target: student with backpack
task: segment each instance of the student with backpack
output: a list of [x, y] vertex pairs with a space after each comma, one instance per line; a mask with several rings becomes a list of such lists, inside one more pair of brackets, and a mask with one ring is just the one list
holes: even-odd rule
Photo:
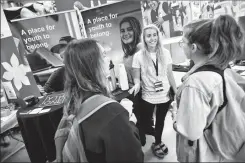
[[127, 111], [122, 105], [111, 99], [107, 87], [106, 77], [109, 73], [109, 67], [110, 61], [107, 57], [104, 48], [96, 41], [91, 39], [75, 40], [68, 45], [64, 53], [65, 75], [65, 93], [66, 99], [64, 105], [64, 115], [59, 125], [55, 135], [56, 155], [56, 162], [139, 162], [143, 162], [144, 158], [144, 155], [141, 148], [138, 131], [135, 125], [130, 121], [132, 113]]
[[176, 97], [177, 104], [176, 108], [176, 112], [172, 112], [174, 122], [173, 127], [177, 133], [176, 146], [177, 157], [179, 162], [220, 162], [228, 160], [231, 161], [245, 161], [245, 92], [240, 85], [245, 84], [245, 80], [240, 78], [233, 70], [227, 68], [230, 61], [235, 59], [242, 54], [241, 46], [244, 40], [244, 35], [237, 23], [231, 16], [223, 15], [215, 19], [205, 20], [200, 20], [189, 24], [184, 27], [183, 37], [180, 43], [188, 59], [194, 60], [194, 65], [188, 73], [183, 78], [183, 83], [179, 88]]

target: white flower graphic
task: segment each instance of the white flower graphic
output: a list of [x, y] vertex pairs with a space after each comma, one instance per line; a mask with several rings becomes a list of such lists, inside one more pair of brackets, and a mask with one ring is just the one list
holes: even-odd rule
[[13, 53], [10, 59], [11, 66], [9, 63], [5, 62], [2, 63], [3, 67], [7, 70], [3, 75], [3, 78], [9, 81], [13, 80], [14, 84], [18, 91], [22, 88], [22, 82], [25, 85], [30, 85], [30, 82], [26, 74], [28, 71], [23, 64], [20, 64], [19, 66], [19, 61], [16, 55]]

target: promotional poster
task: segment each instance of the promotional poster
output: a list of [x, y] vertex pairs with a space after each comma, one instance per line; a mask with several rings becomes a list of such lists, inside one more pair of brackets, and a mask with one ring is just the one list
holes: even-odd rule
[[82, 37], [79, 30], [77, 17], [75, 11], [67, 12], [59, 13], [47, 16], [38, 17], [38, 18], [25, 19], [14, 21], [10, 25], [14, 38], [18, 43], [17, 47], [20, 51], [20, 54], [25, 58], [26, 58], [37, 80], [40, 80], [36, 83], [43, 84], [42, 79], [46, 76], [50, 75], [55, 69], [55, 68], [63, 66], [61, 55], [61, 48], [64, 43], [68, 43], [73, 39]]
[[17, 43], [12, 36], [12, 32], [11, 32], [5, 16], [3, 13], [2, 7], [1, 10], [1, 85], [3, 85], [6, 92], [8, 96], [8, 99], [13, 98], [8, 95], [13, 94], [15, 98], [20, 98], [22, 99], [26, 97], [31, 95], [40, 96], [40, 93], [38, 89], [34, 78], [31, 70], [27, 62], [24, 62], [24, 61], [17, 48], [16, 47], [16, 43]]
[[[118, 68], [117, 65], [123, 61], [124, 53], [123, 48], [123, 44], [122, 40], [124, 36], [124, 30], [121, 22], [124, 18], [129, 20], [126, 21], [131, 21], [138, 26], [143, 27], [142, 22], [142, 15], [141, 10], [140, 1], [123, 1], [120, 2], [84, 11], [81, 12], [83, 19], [86, 32], [88, 38], [92, 38], [97, 40], [107, 49], [107, 53], [108, 57], [112, 60], [115, 65], [115, 70], [117, 75]], [[129, 39], [128, 43], [134, 42], [132, 34], [126, 38]], [[136, 37], [140, 38], [142, 36], [138, 35], [135, 31], [133, 34]], [[129, 28], [135, 28], [130, 26]], [[121, 23], [121, 28], [120, 26]]]
[[[7, 37], [1, 39], [1, 77], [3, 86], [9, 87], [5, 89], [12, 92], [11, 94], [16, 94], [16, 97], [22, 99], [28, 96], [33, 95], [37, 97], [41, 95], [37, 87], [36, 83], [29, 65], [24, 63], [21, 58], [22, 58], [17, 51], [13, 37]], [[6, 93], [10, 94], [10, 92]]]
[[181, 36], [183, 33], [183, 27], [190, 22], [195, 20], [204, 19], [210, 19], [218, 17], [219, 15], [226, 14], [230, 15], [236, 18], [240, 17], [245, 15], [245, 2], [241, 1], [229, 1], [225, 0], [211, 1], [179, 1], [157, 0], [146, 0], [141, 2], [142, 7], [143, 21], [144, 25], [153, 24], [158, 26], [163, 36], [166, 40], [173, 37]]
[[8, 21], [18, 19], [27, 18], [31, 18], [44, 15], [49, 14], [55, 13], [57, 11], [55, 3], [55, 1], [53, 0], [38, 1], [32, 0], [15, 0], [17, 1], [9, 0], [1, 0], [1, 4], [3, 8], [5, 14]]
[[[207, 148], [206, 135], [203, 140], [203, 130], [207, 122], [212, 122], [215, 108], [222, 108], [228, 104], [240, 104], [244, 95], [242, 87], [245, 75], [245, 0], [109, 0], [1, 0], [1, 130], [1, 153], [1, 162], [84, 162], [99, 162], [105, 160], [131, 162], [182, 162], [189, 161], [200, 162], [221, 160], [217, 152], [212, 151], [216, 147]], [[235, 138], [243, 138], [242, 133], [237, 136], [233, 126], [241, 130], [245, 126], [238, 126], [239, 121], [235, 122], [237, 111], [244, 108], [242, 103], [236, 107], [233, 114], [223, 114], [230, 124], [229, 129], [234, 132]], [[72, 124], [83, 110], [87, 117], [96, 114], [93, 118], [86, 120], [87, 129], [84, 135], [80, 135], [76, 124]], [[73, 132], [63, 132], [67, 121], [80, 144], [73, 149], [74, 141], [67, 141], [65, 148], [58, 145], [65, 142], [59, 138]], [[239, 159], [239, 148], [244, 144], [244, 140], [234, 144], [239, 139], [234, 139], [231, 148], [236, 144], [237, 148], [225, 158]], [[97, 103], [99, 107], [91, 108], [92, 112], [86, 115], [86, 109], [87, 99]], [[227, 70], [225, 77], [230, 76], [227, 87], [229, 92], [224, 93], [224, 75], [223, 70]], [[229, 141], [223, 143], [218, 140], [216, 145], [223, 147], [222, 154], [229, 146]], [[217, 133], [229, 123], [217, 123], [215, 119]], [[104, 106], [115, 100], [119, 101], [118, 105]], [[94, 98], [96, 94], [108, 96], [112, 101], [107, 98], [99, 97]], [[229, 134], [224, 140], [231, 140], [233, 135]], [[135, 123], [135, 128], [130, 129], [129, 123]], [[99, 120], [104, 123], [93, 123], [93, 119]], [[176, 126], [183, 127], [176, 134]], [[198, 138], [204, 146], [195, 143]], [[146, 28], [142, 36], [143, 29], [150, 24], [152, 28]], [[136, 128], [141, 132], [135, 137]], [[207, 71], [200, 73], [192, 74], [199, 71]], [[160, 47], [168, 49], [169, 53]], [[156, 29], [151, 25], [156, 24]], [[92, 125], [87, 125], [90, 120]], [[86, 133], [98, 133], [94, 135]], [[228, 133], [226, 129], [222, 132]], [[99, 115], [101, 119], [95, 117]]]
[[[15, 45], [20, 56], [18, 61], [25, 65], [29, 65], [29, 69], [33, 74], [37, 84], [43, 86], [53, 72], [63, 66], [61, 54], [64, 49], [64, 41], [66, 45], [73, 39], [92, 38], [97, 40], [105, 47], [107, 55], [112, 61], [115, 66], [116, 75], [118, 75], [118, 65], [123, 62], [128, 47], [138, 45], [132, 45], [137, 39], [139, 43], [141, 39], [141, 32], [144, 26], [152, 23], [158, 26], [164, 39], [163, 44], [170, 51], [174, 64], [178, 64], [184, 62], [186, 58], [178, 43], [181, 39], [183, 34], [183, 27], [190, 22], [196, 20], [214, 18], [222, 14], [228, 14], [236, 18], [242, 25], [245, 14], [245, 3], [242, 1], [186, 1], [178, 1], [156, 0], [122, 1], [118, 0], [114, 1], [104, 0], [76, 0], [67, 1], [63, 0], [30, 2], [30, 0], [25, 0], [20, 2], [2, 1], [3, 8], [1, 16], [1, 38], [12, 36]], [[33, 8], [37, 2], [39, 6], [46, 5], [45, 11], [51, 11], [29, 17], [23, 17], [20, 15], [16, 17], [11, 16], [7, 11], [12, 7], [11, 11], [21, 7], [31, 5]], [[5, 25], [9, 21], [9, 27]], [[7, 20], [3, 15], [7, 15]]]
[[243, 16], [245, 16], [245, 13], [244, 8], [245, 4], [244, 1], [238, 1], [240, 0], [236, 1], [225, 1], [220, 0], [214, 3], [214, 18], [218, 17], [219, 15], [226, 14], [230, 15], [236, 18]]
[[144, 25], [153, 24], [154, 24], [158, 27], [161, 32], [164, 39], [168, 39], [172, 37], [181, 36], [182, 34], [182, 29], [185, 24], [186, 24], [192, 13], [188, 13], [189, 3], [191, 2], [188, 3], [184, 1], [171, 1], [163, 0], [165, 1], [153, 0], [152, 0], [141, 1], [143, 18]]
[[60, 11], [73, 10], [74, 8], [75, 5], [79, 10], [86, 10], [92, 8], [97, 7], [108, 4], [114, 3], [122, 0], [55, 0], [55, 4], [56, 4], [57, 11]]

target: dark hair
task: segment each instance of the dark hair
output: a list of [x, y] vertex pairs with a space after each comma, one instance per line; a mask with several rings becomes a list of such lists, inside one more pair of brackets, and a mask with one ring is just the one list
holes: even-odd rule
[[141, 30], [141, 25], [139, 21], [134, 17], [126, 17], [122, 19], [120, 23], [120, 27], [121, 29], [121, 25], [125, 22], [127, 22], [132, 26], [134, 33], [134, 37], [133, 42], [129, 44], [125, 44], [122, 40], [121, 38], [121, 40], [122, 48], [124, 52], [124, 57], [132, 56], [136, 51], [138, 43], [140, 42]]
[[211, 61], [218, 64], [219, 65], [224, 65], [221, 67], [227, 67], [230, 61], [232, 61], [236, 59], [242, 55], [242, 46], [244, 43], [244, 34], [240, 27], [234, 18], [228, 15], [222, 15], [220, 16], [214, 20], [213, 25], [211, 36], [211, 44], [213, 48], [213, 53], [210, 57]]
[[202, 50], [205, 55], [209, 56], [209, 63], [223, 69], [227, 67], [230, 61], [235, 59], [240, 56], [242, 51], [241, 47], [244, 36], [240, 28], [235, 19], [228, 15], [222, 15], [215, 19], [206, 19], [194, 22], [187, 25], [184, 28], [185, 37], [189, 40], [189, 44], [196, 43], [198, 47]]
[[72, 41], [73, 40], [74, 40], [76, 39], [70, 36], [64, 36], [59, 39], [59, 44], [56, 45], [51, 48], [50, 51], [53, 53], [60, 53], [60, 51], [61, 49], [66, 47], [68, 43]]
[[105, 77], [102, 65], [103, 60], [101, 51], [98, 44], [96, 40], [90, 39], [84, 39], [82, 40], [76, 40], [69, 43], [64, 53], [65, 75], [65, 93], [66, 99], [64, 109], [64, 113], [69, 114], [76, 114], [77, 109], [79, 109], [81, 104], [84, 100], [84, 96], [89, 93], [100, 93], [106, 96], [110, 95], [107, 90], [106, 85]]
[[184, 27], [184, 34], [185, 38], [187, 38], [189, 44], [196, 43], [198, 47], [199, 47], [203, 50], [204, 54], [206, 54], [208, 55], [211, 51], [212, 48], [209, 42], [212, 29], [212, 20], [207, 19], [203, 19], [203, 20], [196, 21], [189, 24]]

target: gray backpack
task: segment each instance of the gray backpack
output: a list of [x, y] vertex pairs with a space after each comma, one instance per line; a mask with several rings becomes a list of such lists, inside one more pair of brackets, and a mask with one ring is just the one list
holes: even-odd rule
[[76, 116], [74, 115], [64, 116], [61, 121], [55, 134], [56, 156], [56, 161], [61, 162], [88, 162], [85, 153], [83, 143], [81, 137], [82, 131], [81, 131], [79, 126], [82, 122], [88, 118], [101, 108], [106, 105], [110, 103], [116, 102], [116, 101], [102, 95], [94, 95], [83, 102], [81, 108]]
[[[228, 160], [245, 161], [245, 90], [242, 89], [245, 85], [245, 80], [238, 74], [237, 74], [230, 69], [226, 69], [225, 72], [214, 67], [214, 66], [207, 65], [201, 67], [197, 69], [194, 73], [200, 71], [210, 71], [218, 73], [222, 76], [223, 84], [223, 90], [224, 102], [219, 108], [213, 121], [208, 127], [204, 129], [204, 135], [206, 140], [213, 151]], [[189, 140], [189, 145], [192, 146], [193, 142]]]

